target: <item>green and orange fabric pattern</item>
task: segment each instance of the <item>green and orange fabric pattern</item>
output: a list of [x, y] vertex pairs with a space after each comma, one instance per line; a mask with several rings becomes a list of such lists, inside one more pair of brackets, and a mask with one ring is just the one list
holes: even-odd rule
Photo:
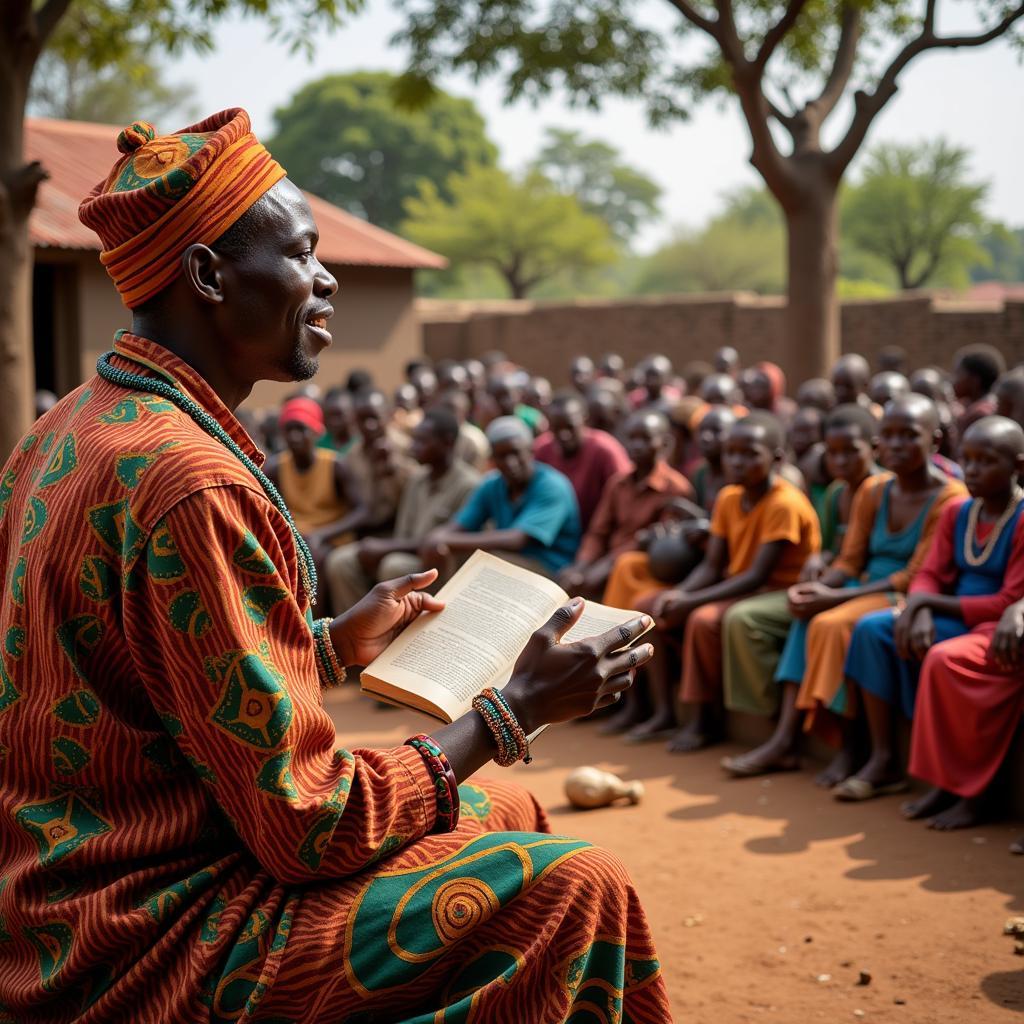
[[235, 107], [212, 116], [175, 134], [160, 136], [149, 122], [136, 122], [119, 133], [117, 144], [122, 155], [104, 181], [99, 183], [79, 207], [80, 220], [99, 234], [103, 247], [100, 258], [128, 308], [135, 309], [167, 287], [180, 273], [180, 255], [189, 244], [214, 242], [286, 173], [252, 133], [248, 113]]
[[[662, 1022], [672, 1018], [650, 935], [629, 878], [612, 856], [575, 839], [550, 836], [544, 813], [528, 793], [506, 782], [460, 786], [461, 820], [455, 832], [433, 835], [437, 814], [431, 774], [415, 749], [340, 749], [320, 692], [341, 673], [310, 610], [291, 524], [240, 460], [167, 397], [127, 389], [96, 376], [43, 416], [0, 473], [0, 851], [0, 1021], [338, 1022]], [[257, 466], [263, 458], [232, 413], [189, 366], [152, 342], [123, 333], [110, 363], [124, 371], [167, 382], [200, 406]]]

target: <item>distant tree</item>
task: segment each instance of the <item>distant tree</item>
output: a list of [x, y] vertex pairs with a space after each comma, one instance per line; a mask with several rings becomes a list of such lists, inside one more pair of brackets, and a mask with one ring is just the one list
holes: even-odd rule
[[842, 207], [843, 230], [858, 249], [885, 260], [893, 268], [900, 289], [919, 288], [929, 283], [967, 284], [970, 266], [989, 259], [979, 240], [986, 223], [981, 209], [987, 186], [969, 181], [968, 170], [969, 153], [940, 139], [934, 142], [880, 145], [869, 153], [858, 183], [849, 188]]
[[[32, 255], [27, 224], [46, 171], [38, 162], [24, 162], [24, 121], [33, 73], [46, 47], [55, 47], [65, 58], [84, 59], [94, 70], [162, 49], [173, 51], [186, 47], [208, 50], [212, 47], [212, 32], [218, 18], [239, 13], [263, 18], [276, 39], [294, 48], [310, 47], [320, 31], [340, 23], [344, 14], [359, 9], [365, 0], [319, 0], [299, 8], [290, 0], [14, 0], [2, 0], [0, 7], [0, 368], [0, 459], [4, 458], [31, 422], [33, 390], [31, 302]], [[83, 17], [84, 31], [68, 33], [60, 30], [70, 12]]]
[[166, 82], [156, 54], [133, 52], [96, 68], [87, 53], [74, 45], [74, 41], [89, 30], [89, 21], [79, 9], [72, 7], [37, 63], [31, 79], [28, 112], [36, 116], [114, 124], [122, 124], [141, 117], [161, 126], [172, 117], [182, 123], [167, 127], [177, 128], [196, 117], [195, 88], [190, 84]]
[[[563, 87], [572, 101], [595, 109], [613, 95], [641, 99], [655, 124], [686, 116], [692, 103], [713, 94], [733, 97], [741, 110], [751, 139], [750, 160], [785, 215], [787, 247], [787, 340], [816, 373], [825, 373], [839, 352], [839, 312], [835, 294], [838, 265], [838, 190], [877, 116], [896, 95], [907, 65], [929, 51], [981, 46], [1009, 32], [1024, 15], [1024, 0], [979, 0], [977, 30], [940, 32], [939, 0], [666, 0], [679, 20], [667, 30], [652, 28], [644, 15], [655, 7], [632, 0], [590, 0], [584, 3], [547, 0], [399, 0], [407, 21], [395, 39], [410, 51], [403, 95], [427, 95], [436, 77], [450, 70], [503, 79], [507, 98], [538, 100]], [[835, 132], [822, 132], [833, 114], [845, 121]], [[685, 32], [687, 45], [676, 46], [676, 37]], [[838, 140], [826, 146], [822, 134]]]
[[475, 166], [449, 177], [446, 188], [452, 199], [446, 200], [437, 185], [428, 180], [421, 181], [418, 196], [406, 200], [407, 218], [401, 231], [413, 240], [446, 256], [455, 267], [474, 264], [493, 267], [502, 277], [512, 298], [523, 298], [548, 279], [566, 272], [579, 272], [612, 263], [617, 255], [606, 223], [583, 210], [576, 198], [562, 194], [541, 174], [534, 170], [517, 180], [499, 168]]
[[991, 224], [978, 241], [988, 256], [987, 262], [975, 264], [971, 269], [971, 279], [975, 281], [993, 280], [1007, 282], [1024, 282], [1024, 228], [1013, 229], [1001, 224]]
[[585, 210], [603, 219], [615, 238], [624, 245], [628, 245], [640, 227], [657, 216], [662, 188], [641, 171], [624, 162], [615, 147], [598, 140], [584, 140], [579, 132], [548, 127], [545, 142], [534, 164], [563, 193], [575, 196]]
[[450, 198], [446, 184], [450, 175], [471, 165], [493, 165], [497, 151], [486, 135], [484, 121], [472, 101], [435, 91], [428, 106], [412, 111], [395, 107], [395, 76], [385, 72], [358, 72], [328, 76], [304, 86], [287, 104], [275, 111], [276, 132], [268, 145], [300, 186], [374, 223], [393, 231], [404, 217], [403, 204], [407, 198], [417, 194], [421, 180], [433, 181], [444, 198]]

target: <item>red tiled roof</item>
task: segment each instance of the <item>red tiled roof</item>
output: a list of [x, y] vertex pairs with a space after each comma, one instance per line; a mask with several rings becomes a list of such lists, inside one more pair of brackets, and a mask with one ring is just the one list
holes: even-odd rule
[[[85, 122], [30, 118], [26, 121], [25, 140], [26, 159], [40, 161], [51, 176], [39, 189], [37, 204], [30, 217], [30, 237], [33, 246], [81, 250], [100, 251], [99, 237], [78, 220], [78, 204], [109, 171], [115, 156], [116, 127]], [[443, 257], [362, 220], [313, 195], [306, 194], [321, 232], [317, 253], [324, 263], [358, 266], [441, 269], [448, 264]]]

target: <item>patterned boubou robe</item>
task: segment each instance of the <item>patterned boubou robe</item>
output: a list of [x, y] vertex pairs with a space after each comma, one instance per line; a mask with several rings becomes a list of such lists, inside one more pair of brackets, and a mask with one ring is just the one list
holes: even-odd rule
[[[95, 377], [40, 419], [0, 473], [0, 872], [0, 1021], [275, 1021], [544, 1022], [591, 1019], [663, 1022], [670, 1019], [662, 978], [643, 916], [629, 880], [615, 859], [576, 840], [549, 836], [544, 814], [530, 796], [508, 784], [463, 786], [462, 823], [454, 834], [431, 835], [437, 814], [429, 775], [418, 753], [407, 747], [376, 751], [335, 749], [335, 728], [321, 705], [321, 686], [339, 678], [331, 650], [317, 642], [289, 526], [242, 464], [172, 402]], [[113, 361], [121, 370], [169, 379], [208, 411], [253, 460], [263, 459], [230, 411], [189, 366], [151, 342], [123, 333]]]

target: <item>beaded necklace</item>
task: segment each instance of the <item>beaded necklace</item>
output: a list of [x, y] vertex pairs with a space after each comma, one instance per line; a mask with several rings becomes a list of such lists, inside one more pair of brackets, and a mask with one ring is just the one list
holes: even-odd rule
[[197, 425], [231, 452], [255, 478], [270, 501], [284, 517], [292, 533], [298, 554], [302, 583], [312, 604], [316, 604], [317, 578], [315, 566], [310, 549], [298, 530], [282, 497], [273, 483], [260, 468], [242, 449], [214, 417], [176, 387], [161, 380], [130, 373], [113, 366], [109, 360], [117, 353], [109, 351], [100, 357], [97, 363], [97, 374], [105, 380], [119, 387], [151, 393], [169, 401], [191, 418]]
[[965, 531], [963, 555], [967, 564], [976, 567], [985, 563], [992, 553], [1002, 532], [1014, 514], [1024, 495], [1020, 488], [1015, 488], [1004, 511], [994, 525], [984, 545], [979, 553], [975, 553], [977, 528], [982, 504], [980, 500], [973, 501], [968, 512], [968, 519]]

